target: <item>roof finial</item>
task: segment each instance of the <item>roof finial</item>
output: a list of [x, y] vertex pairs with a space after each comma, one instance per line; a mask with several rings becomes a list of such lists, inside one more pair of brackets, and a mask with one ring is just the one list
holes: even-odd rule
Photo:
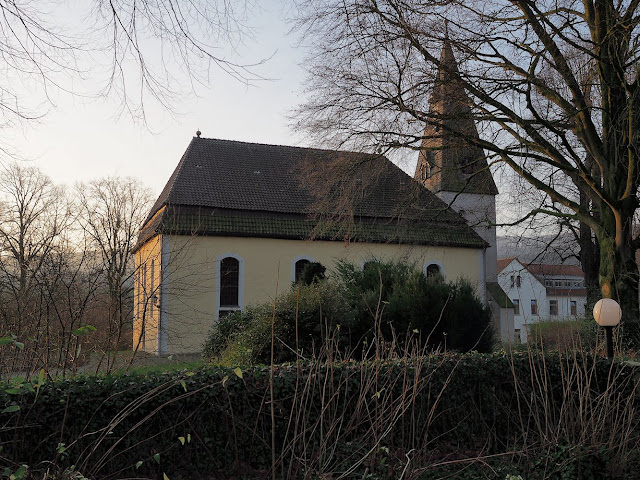
[[197, 137], [199, 138], [201, 135], [201, 131], [198, 129], [196, 132]]

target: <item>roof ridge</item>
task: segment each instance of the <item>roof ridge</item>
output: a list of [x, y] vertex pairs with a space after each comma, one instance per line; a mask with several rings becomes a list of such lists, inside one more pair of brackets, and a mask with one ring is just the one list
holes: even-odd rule
[[238, 144], [253, 145], [272, 147], [279, 147], [290, 148], [320, 152], [344, 153], [358, 155], [365, 155], [377, 158], [386, 158], [384, 155], [376, 153], [369, 153], [361, 151], [351, 150], [341, 150], [326, 148], [309, 147], [292, 145], [264, 143], [260, 142], [251, 142], [239, 140], [205, 137], [193, 137], [193, 140], [198, 140], [213, 141], [234, 143]]

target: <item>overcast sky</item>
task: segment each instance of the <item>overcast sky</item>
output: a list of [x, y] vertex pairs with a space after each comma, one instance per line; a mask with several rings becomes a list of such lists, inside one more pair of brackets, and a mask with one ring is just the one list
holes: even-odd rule
[[204, 137], [267, 143], [309, 146], [308, 142], [296, 136], [288, 127], [287, 112], [299, 102], [304, 72], [298, 65], [304, 53], [295, 46], [296, 38], [286, 35], [290, 27], [285, 22], [286, 13], [277, 6], [266, 6], [252, 24], [256, 27], [254, 40], [247, 40], [245, 47], [238, 52], [240, 61], [252, 62], [268, 57], [272, 57], [255, 71], [268, 79], [248, 86], [214, 69], [210, 85], [195, 85], [196, 95], [188, 95], [176, 103], [177, 115], [169, 114], [159, 106], [151, 104], [147, 109], [148, 126], [137, 123], [125, 114], [121, 116], [118, 100], [86, 99], [59, 92], [51, 94], [56, 107], [47, 107], [48, 111], [39, 121], [23, 123], [4, 130], [15, 152], [37, 165], [56, 182], [71, 185], [75, 182], [108, 176], [131, 176], [139, 178], [157, 194], [163, 187], [197, 129], [201, 130]]

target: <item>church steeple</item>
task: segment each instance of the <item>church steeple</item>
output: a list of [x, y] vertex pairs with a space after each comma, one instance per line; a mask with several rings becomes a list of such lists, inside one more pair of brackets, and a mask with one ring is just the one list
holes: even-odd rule
[[483, 149], [468, 140], [480, 138], [472, 115], [471, 102], [465, 90], [447, 31], [446, 30], [440, 59], [440, 63], [432, 93], [429, 102], [429, 122], [425, 128], [422, 146], [415, 174], [415, 178], [436, 193], [442, 191], [494, 195], [498, 192], [489, 169]]

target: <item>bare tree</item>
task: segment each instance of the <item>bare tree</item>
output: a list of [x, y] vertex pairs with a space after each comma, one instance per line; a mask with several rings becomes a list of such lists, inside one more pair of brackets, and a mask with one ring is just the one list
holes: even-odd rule
[[5, 299], [10, 299], [10, 308], [1, 310], [5, 329], [19, 336], [31, 322], [30, 316], [34, 314], [33, 307], [37, 295], [38, 276], [45, 266], [48, 258], [52, 253], [61, 239], [64, 231], [70, 221], [70, 209], [63, 190], [52, 183], [50, 179], [35, 168], [12, 163], [0, 175], [0, 193], [2, 197], [0, 205], [0, 273], [2, 277], [2, 294]]
[[8, 350], [3, 350], [1, 364], [3, 369], [29, 371], [30, 366], [39, 365], [48, 357], [53, 344], [57, 345], [57, 329], [51, 329], [50, 302], [43, 287], [43, 279], [62, 274], [61, 264], [55, 263], [62, 253], [66, 230], [72, 219], [68, 202], [64, 190], [54, 185], [49, 178], [35, 168], [14, 163], [7, 166], [0, 174], [0, 336], [13, 335], [19, 339], [24, 351], [6, 355]]
[[[638, 270], [634, 256], [637, 245], [632, 238], [632, 218], [638, 206], [638, 147], [640, 84], [638, 64], [640, 10], [638, 1], [583, 0], [539, 1], [528, 0], [468, 1], [326, 0], [301, 2], [298, 24], [312, 50], [309, 60], [309, 100], [297, 110], [298, 125], [323, 138], [369, 146], [422, 148], [424, 125], [442, 128], [483, 148], [493, 163], [502, 163], [543, 194], [546, 200], [526, 216], [543, 215], [578, 221], [591, 229], [599, 247], [599, 282], [602, 295], [620, 301], [628, 327], [638, 325]], [[467, 113], [480, 127], [479, 139], [460, 128], [459, 112], [430, 112], [426, 101], [437, 83], [436, 72], [444, 70], [447, 79], [469, 95], [470, 103]], [[440, 52], [446, 39], [460, 63], [454, 69], [440, 58]]]
[[138, 181], [132, 178], [107, 178], [76, 186], [80, 210], [80, 222], [92, 246], [101, 258], [101, 266], [107, 294], [108, 323], [105, 350], [116, 350], [125, 330], [132, 325], [133, 307], [134, 272], [133, 259], [131, 252], [135, 245], [139, 230], [149, 210], [153, 198], [151, 192]]
[[234, 53], [223, 53], [223, 47], [231, 52], [253, 33], [249, 24], [252, 11], [260, 7], [252, 0], [195, 0], [187, 2], [176, 0], [100, 1], [92, 0], [66, 5], [51, 1], [1, 1], [0, 6], [0, 53], [3, 59], [3, 79], [0, 83], [0, 114], [4, 123], [20, 118], [33, 120], [44, 113], [43, 104], [55, 102], [52, 92], [61, 90], [84, 96], [117, 96], [124, 111], [144, 120], [146, 99], [151, 98], [169, 109], [185, 86], [193, 89], [193, 82], [208, 82], [212, 73], [223, 72], [242, 82], [249, 83], [260, 78], [255, 68], [261, 61], [252, 64], [236, 62]]

